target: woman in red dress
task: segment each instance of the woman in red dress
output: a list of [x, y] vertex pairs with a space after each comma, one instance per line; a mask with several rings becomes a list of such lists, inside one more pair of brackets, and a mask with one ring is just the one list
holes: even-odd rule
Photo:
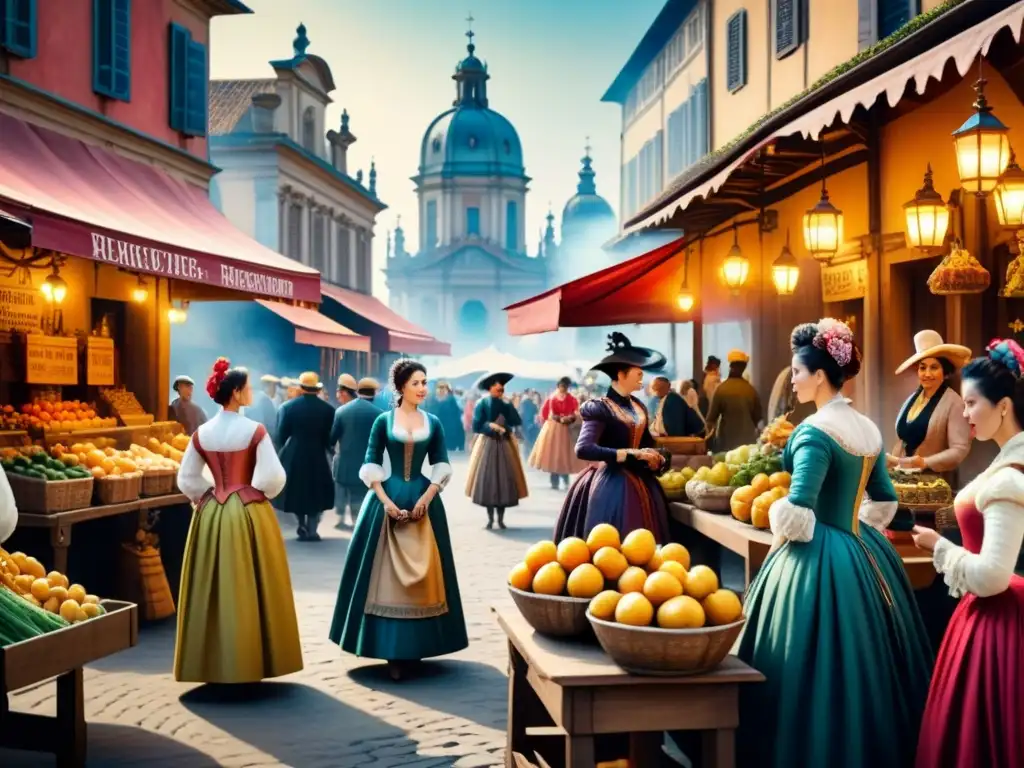
[[916, 763], [917, 768], [1015, 767], [1024, 764], [1024, 579], [1013, 573], [1024, 536], [1024, 350], [1014, 340], [991, 342], [987, 357], [977, 358], [961, 371], [964, 411], [978, 440], [994, 440], [1002, 449], [990, 466], [956, 495], [955, 509], [964, 544], [961, 548], [928, 529], [915, 527], [916, 545], [932, 551], [936, 571], [942, 574], [953, 596], [962, 598], [947, 628], [935, 667], [922, 724]]
[[557, 490], [562, 480], [568, 489], [570, 475], [580, 472], [588, 465], [575, 456], [575, 442], [572, 438], [571, 426], [579, 419], [579, 404], [576, 398], [568, 391], [572, 381], [566, 376], [558, 381], [556, 389], [547, 399], [541, 408], [540, 418], [544, 424], [528, 459], [529, 465], [550, 474], [552, 488]]

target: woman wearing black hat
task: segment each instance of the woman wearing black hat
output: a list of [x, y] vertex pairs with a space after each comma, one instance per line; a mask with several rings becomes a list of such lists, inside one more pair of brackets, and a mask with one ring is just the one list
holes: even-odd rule
[[518, 447], [510, 431], [522, 423], [517, 409], [503, 399], [505, 385], [513, 378], [513, 374], [497, 372], [485, 375], [478, 380], [476, 388], [487, 392], [473, 410], [472, 431], [480, 436], [473, 445], [465, 491], [475, 504], [486, 507], [488, 516], [487, 529], [492, 529], [496, 519], [499, 528], [505, 529], [504, 512], [507, 507], [517, 506], [519, 501], [528, 495], [527, 485]]
[[580, 474], [569, 490], [555, 529], [556, 542], [572, 536], [585, 538], [598, 523], [611, 523], [622, 535], [639, 528], [650, 529], [660, 544], [668, 541], [668, 512], [667, 501], [654, 475], [664, 464], [664, 458], [655, 448], [655, 442], [648, 429], [649, 421], [646, 407], [632, 393], [642, 389], [644, 371], [660, 370], [666, 361], [664, 355], [646, 348], [633, 346], [622, 333], [614, 333], [609, 336], [608, 355], [593, 367], [611, 377], [612, 383], [605, 397], [588, 401], [581, 407], [582, 427], [576, 446], [576, 456], [582, 460], [596, 463]]

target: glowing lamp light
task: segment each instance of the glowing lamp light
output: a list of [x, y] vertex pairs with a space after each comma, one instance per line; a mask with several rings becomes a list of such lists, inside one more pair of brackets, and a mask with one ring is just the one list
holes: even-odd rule
[[176, 307], [170, 307], [167, 311], [167, 317], [170, 324], [183, 324], [187, 319], [187, 313], [184, 309]]
[[960, 181], [965, 190], [977, 195], [985, 195], [996, 187], [1000, 177], [1007, 168], [1010, 160], [1010, 150], [1007, 127], [994, 114], [984, 95], [984, 87], [987, 81], [981, 77], [974, 85], [977, 96], [973, 105], [975, 112], [953, 134]]
[[139, 275], [137, 285], [132, 291], [131, 294], [132, 299], [135, 303], [142, 304], [147, 300], [149, 294], [148, 289], [141, 275]]
[[1010, 162], [993, 191], [999, 224], [1004, 227], [1019, 228], [1024, 226], [1024, 172], [1016, 162], [1015, 157], [1011, 149]]
[[750, 266], [749, 261], [743, 254], [738, 244], [738, 232], [734, 226], [734, 243], [723, 263], [720, 272], [724, 284], [735, 296], [747, 282]]
[[685, 289], [682, 289], [677, 298], [677, 304], [680, 310], [684, 312], [690, 312], [693, 308], [695, 304], [695, 298], [692, 293]]
[[40, 286], [40, 290], [47, 302], [53, 303], [60, 305], [64, 300], [67, 294], [67, 283], [56, 273], [56, 267], [54, 273], [48, 276]]
[[914, 199], [904, 204], [907, 241], [911, 247], [923, 249], [939, 248], [943, 246], [949, 223], [949, 210], [941, 196], [934, 188], [932, 170], [929, 163], [924, 178], [924, 185], [915, 195]]
[[820, 199], [814, 207], [806, 211], [803, 218], [804, 240], [805, 248], [814, 259], [827, 264], [834, 258], [843, 241], [843, 213], [831, 203], [823, 179]]
[[772, 278], [778, 296], [790, 296], [794, 294], [799, 278], [799, 264], [789, 248], [789, 234], [787, 230], [787, 240], [780, 254], [772, 264]]

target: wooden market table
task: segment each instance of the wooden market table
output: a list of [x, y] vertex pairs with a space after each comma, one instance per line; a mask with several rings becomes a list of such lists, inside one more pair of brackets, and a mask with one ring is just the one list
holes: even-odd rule
[[595, 642], [562, 641], [538, 635], [514, 607], [494, 606], [493, 610], [509, 641], [509, 679], [506, 766], [517, 766], [517, 755], [538, 761], [541, 766], [550, 765], [537, 749], [539, 742], [559, 736], [564, 742], [563, 752], [565, 768], [595, 768], [595, 736], [610, 734], [629, 734], [632, 765], [647, 768], [659, 765], [664, 731], [702, 731], [704, 765], [710, 768], [731, 768], [734, 764], [734, 732], [739, 722], [739, 685], [762, 682], [765, 676], [730, 655], [717, 670], [699, 676], [649, 677], [629, 674], [616, 665]]

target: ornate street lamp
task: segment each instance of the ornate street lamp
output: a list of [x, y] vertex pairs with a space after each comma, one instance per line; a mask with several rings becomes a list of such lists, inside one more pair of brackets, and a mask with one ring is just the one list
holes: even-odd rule
[[748, 260], [743, 254], [738, 244], [738, 232], [734, 223], [734, 243], [722, 265], [721, 271], [722, 279], [733, 295], [737, 295], [748, 279], [750, 265]]
[[1010, 228], [1021, 228], [1024, 224], [1024, 172], [1016, 162], [1015, 155], [1011, 149], [1009, 164], [993, 191], [993, 196], [995, 203], [1000, 226]]
[[778, 296], [789, 296], [794, 294], [799, 278], [799, 264], [791, 252], [789, 245], [789, 232], [787, 229], [787, 240], [780, 254], [772, 264], [772, 278]]
[[685, 288], [683, 288], [678, 295], [677, 302], [679, 309], [687, 313], [691, 311], [695, 304], [695, 298], [691, 292]]
[[914, 199], [904, 204], [907, 241], [911, 247], [922, 249], [939, 248], [943, 246], [949, 223], [949, 210], [939, 193], [935, 189], [933, 183], [933, 173], [929, 162], [924, 178], [924, 185], [915, 195]]
[[984, 87], [987, 81], [981, 77], [974, 85], [977, 96], [973, 105], [976, 111], [953, 134], [959, 176], [964, 190], [982, 196], [993, 190], [1009, 163], [1010, 151], [1007, 127], [995, 116], [984, 95]]
[[149, 294], [148, 289], [141, 275], [139, 275], [137, 285], [132, 291], [132, 298], [135, 303], [142, 304], [147, 300]]
[[67, 284], [59, 275], [59, 271], [55, 262], [52, 266], [52, 272], [44, 281], [40, 287], [40, 290], [47, 302], [53, 303], [59, 305], [63, 302], [67, 294]]
[[843, 213], [830, 202], [824, 177], [822, 183], [821, 196], [817, 204], [806, 212], [803, 217], [804, 239], [805, 248], [814, 259], [827, 264], [833, 259], [842, 244], [843, 236]]

